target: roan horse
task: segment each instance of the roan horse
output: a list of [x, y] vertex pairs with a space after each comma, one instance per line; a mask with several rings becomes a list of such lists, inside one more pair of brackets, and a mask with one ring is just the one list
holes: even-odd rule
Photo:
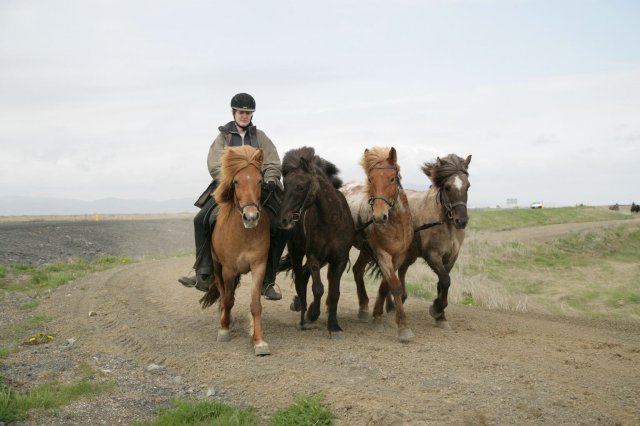
[[262, 335], [262, 324], [261, 287], [266, 271], [270, 240], [269, 219], [263, 212], [260, 205], [262, 177], [263, 151], [249, 146], [226, 148], [221, 160], [221, 174], [220, 183], [213, 194], [219, 206], [218, 219], [211, 238], [214, 280], [205, 296], [200, 301], [203, 309], [213, 305], [220, 297], [220, 325], [217, 341], [230, 341], [231, 310], [235, 300], [235, 291], [242, 274], [251, 273], [253, 283], [250, 308], [253, 322], [253, 334], [252, 339], [255, 355], [261, 356], [270, 354], [269, 348]]
[[342, 189], [346, 196], [357, 231], [354, 246], [361, 251], [353, 268], [359, 302], [358, 318], [363, 322], [369, 319], [369, 301], [364, 282], [365, 269], [369, 266], [378, 271], [382, 277], [373, 311], [373, 321], [379, 331], [385, 330], [382, 321], [383, 307], [385, 299], [390, 293], [395, 302], [398, 339], [403, 342], [411, 341], [415, 336], [407, 324], [403, 303], [401, 282], [396, 274], [397, 269], [405, 260], [405, 256], [413, 238], [413, 226], [407, 198], [400, 181], [400, 169], [395, 148], [375, 148], [365, 150], [361, 163], [367, 177], [366, 185], [351, 185]]
[[[320, 314], [320, 304], [324, 289], [319, 270], [328, 263], [328, 273], [329, 291], [327, 302], [329, 312], [328, 319], [328, 328], [330, 337], [338, 339], [343, 337], [337, 318], [337, 307], [340, 294], [340, 280], [349, 260], [349, 252], [354, 238], [354, 227], [346, 200], [338, 189], [343, 183], [337, 176], [338, 170], [333, 164], [315, 155], [314, 148], [304, 147], [287, 152], [283, 158], [282, 167], [285, 191], [280, 216], [281, 228], [292, 229], [288, 243], [288, 255], [291, 261], [297, 296], [292, 305], [292, 310], [300, 310], [300, 328], [305, 329], [305, 312], [307, 321], [316, 321]], [[307, 311], [307, 285], [310, 275], [312, 279], [313, 301]], [[301, 263], [306, 255], [306, 264]]]
[[450, 272], [456, 261], [465, 236], [465, 228], [468, 222], [467, 207], [467, 193], [470, 186], [468, 178], [468, 167], [471, 160], [471, 154], [465, 160], [453, 153], [430, 163], [424, 163], [422, 170], [431, 181], [432, 185], [427, 192], [407, 191], [415, 232], [412, 244], [403, 263], [400, 267], [399, 274], [403, 287], [404, 295], [406, 299], [405, 276], [408, 268], [421, 256], [438, 276], [437, 296], [429, 310], [430, 315], [435, 319], [438, 326], [445, 329], [449, 329], [444, 312], [448, 302], [448, 290], [450, 286]]

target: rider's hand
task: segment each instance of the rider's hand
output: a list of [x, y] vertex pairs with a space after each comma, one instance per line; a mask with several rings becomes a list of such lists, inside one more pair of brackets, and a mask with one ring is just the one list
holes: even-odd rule
[[264, 189], [270, 192], [272, 192], [276, 190], [276, 187], [277, 185], [275, 181], [266, 181], [264, 185]]

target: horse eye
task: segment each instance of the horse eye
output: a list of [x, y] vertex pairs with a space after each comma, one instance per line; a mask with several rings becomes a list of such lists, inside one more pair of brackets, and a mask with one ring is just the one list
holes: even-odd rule
[[390, 179], [390, 183], [394, 183], [396, 179], [394, 178], [396, 177], [391, 177]]
[[369, 183], [371, 183], [371, 178], [369, 177], [367, 177]]
[[303, 191], [304, 189], [305, 188], [301, 185], [298, 185], [296, 189], [298, 190], [296, 191]]

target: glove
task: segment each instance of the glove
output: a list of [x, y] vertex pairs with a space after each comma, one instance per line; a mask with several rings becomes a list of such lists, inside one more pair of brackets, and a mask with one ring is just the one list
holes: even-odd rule
[[264, 183], [264, 189], [269, 192], [272, 192], [276, 190], [277, 185], [275, 181], [269, 181]]

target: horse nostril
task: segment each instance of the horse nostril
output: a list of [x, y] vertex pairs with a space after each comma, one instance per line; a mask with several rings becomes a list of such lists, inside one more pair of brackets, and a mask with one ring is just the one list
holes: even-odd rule
[[383, 215], [382, 220], [385, 224], [388, 220], [388, 215], [384, 214], [386, 215]]
[[259, 211], [255, 213], [257, 214], [256, 215], [255, 219], [257, 222], [260, 218], [261, 213]]

